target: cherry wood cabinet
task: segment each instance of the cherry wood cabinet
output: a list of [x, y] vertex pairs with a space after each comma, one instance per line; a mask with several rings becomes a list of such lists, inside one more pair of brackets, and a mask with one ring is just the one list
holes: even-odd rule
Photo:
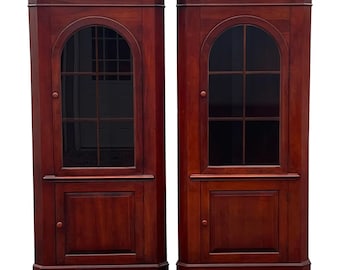
[[167, 269], [165, 242], [165, 181], [164, 148], [164, 65], [163, 0], [29, 0], [31, 46], [34, 167], [35, 228], [35, 269]]
[[179, 131], [179, 250], [178, 269], [248, 269], [257, 270], [268, 269], [277, 270], [310, 269], [308, 254], [308, 136], [310, 31], [311, 1], [297, 0], [178, 0], [178, 79]]

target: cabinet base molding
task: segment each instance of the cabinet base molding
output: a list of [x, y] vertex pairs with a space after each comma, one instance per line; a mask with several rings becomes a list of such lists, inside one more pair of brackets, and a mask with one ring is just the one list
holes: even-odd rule
[[168, 270], [168, 264], [169, 263], [166, 262], [159, 264], [142, 264], [120, 265], [73, 265], [47, 266], [36, 264], [33, 265], [33, 270]]
[[180, 270], [224, 270], [222, 269], [231, 270], [310, 270], [310, 264], [311, 264], [309, 260], [299, 263], [241, 263], [219, 264], [190, 264], [179, 262], [177, 264], [177, 269]]

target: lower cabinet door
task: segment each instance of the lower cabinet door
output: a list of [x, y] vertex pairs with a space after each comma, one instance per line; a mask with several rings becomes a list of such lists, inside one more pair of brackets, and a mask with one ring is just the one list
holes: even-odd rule
[[143, 209], [143, 183], [137, 183], [64, 183], [62, 184], [56, 184], [56, 232], [57, 260], [58, 264], [124, 264], [141, 262], [143, 255], [143, 230], [144, 226]]
[[219, 183], [207, 182], [201, 183], [201, 258], [202, 262], [224, 263], [241, 262], [279, 262], [285, 260], [287, 252], [286, 247], [288, 223], [287, 222], [287, 198], [286, 183], [259, 183], [246, 181], [248, 183]]

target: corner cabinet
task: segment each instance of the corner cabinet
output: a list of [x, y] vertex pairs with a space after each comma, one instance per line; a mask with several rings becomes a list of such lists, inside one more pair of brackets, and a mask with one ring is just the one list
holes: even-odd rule
[[35, 222], [35, 269], [167, 269], [165, 242], [165, 182], [164, 147], [164, 61], [163, 0], [104, 0], [100, 1], [84, 0], [29, 0], [31, 46], [33, 125]]
[[200, 0], [178, 0], [178, 59], [179, 145], [179, 252], [178, 270], [191, 269], [210, 270], [214, 269], [289, 270], [310, 270], [308, 254], [308, 139], [309, 83], [310, 23], [311, 1], [298, 0]]

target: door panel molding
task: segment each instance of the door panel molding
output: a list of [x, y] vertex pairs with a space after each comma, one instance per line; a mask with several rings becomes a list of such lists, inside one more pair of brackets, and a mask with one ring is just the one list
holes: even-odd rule
[[282, 182], [283, 183], [271, 182], [266, 183], [252, 182], [235, 182], [229, 183], [229, 187], [222, 182], [206, 182], [201, 184], [201, 221], [206, 220], [208, 225], [201, 225], [201, 258], [202, 262], [214, 262], [218, 263], [227, 262], [236, 262], [242, 258], [242, 262], [278, 262], [287, 258], [287, 250], [284, 244], [287, 242], [288, 228], [288, 192], [287, 194], [288, 183]]
[[96, 183], [88, 184], [82, 183], [80, 187], [75, 184], [57, 184], [56, 189], [56, 236], [57, 256], [58, 264], [90, 264], [100, 259], [102, 264], [120, 263], [124, 261], [127, 263], [137, 263], [143, 256], [143, 248], [144, 228], [140, 225], [144, 224], [143, 215], [144, 208], [143, 203], [143, 183], [130, 185], [124, 184], [116, 184], [112, 185]]

